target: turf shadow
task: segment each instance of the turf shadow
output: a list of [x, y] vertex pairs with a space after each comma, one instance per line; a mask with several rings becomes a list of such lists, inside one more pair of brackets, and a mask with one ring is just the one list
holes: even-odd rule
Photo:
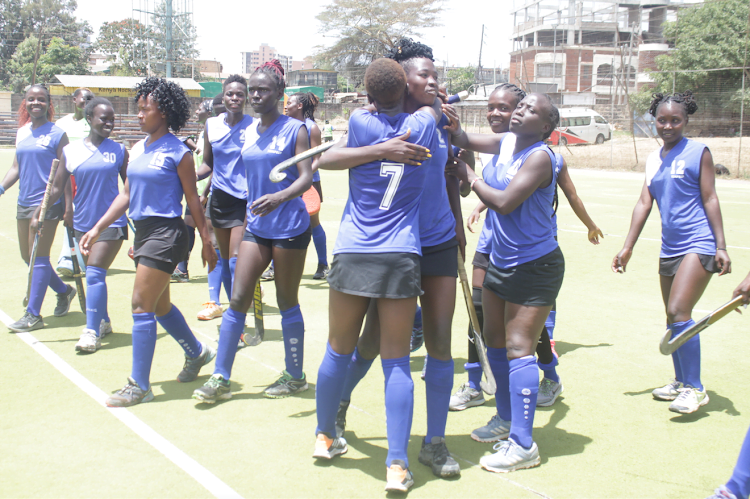
[[555, 343], [555, 351], [561, 356], [581, 348], [591, 348], [610, 347], [614, 344], [606, 343], [593, 344], [589, 345], [585, 344], [570, 343], [563, 341], [557, 340]]
[[543, 427], [534, 429], [534, 440], [539, 446], [542, 464], [546, 463], [550, 458], [580, 454], [584, 452], [586, 445], [592, 443], [593, 439], [588, 436], [569, 432], [566, 430], [558, 427], [559, 423], [565, 418], [570, 408], [561, 398], [554, 405], [548, 408], [537, 408], [537, 411], [544, 410], [552, 410], [553, 412], [547, 425]]
[[[175, 379], [169, 380], [151, 382], [152, 387], [160, 387], [164, 393], [159, 395], [154, 398], [154, 402], [164, 402], [174, 400], [186, 400], [192, 398], [193, 391], [201, 386], [210, 378], [210, 373], [201, 375], [194, 381], [187, 383], [181, 383]], [[242, 385], [235, 383], [241, 389]], [[202, 405], [210, 405], [208, 404], [199, 404]]]
[[135, 268], [131, 269], [133, 270], [125, 269], [114, 268], [110, 268], [106, 271], [108, 276], [122, 274], [135, 274], [136, 272]]
[[708, 390], [709, 401], [707, 405], [690, 414], [677, 414], [669, 420], [676, 423], [690, 423], [708, 417], [710, 412], [724, 412], [731, 416], [740, 416], [741, 414], [735, 407], [733, 402], [729, 399], [713, 391]]

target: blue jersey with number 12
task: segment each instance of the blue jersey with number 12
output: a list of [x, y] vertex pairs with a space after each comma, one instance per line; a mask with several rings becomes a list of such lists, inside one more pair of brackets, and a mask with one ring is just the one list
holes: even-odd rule
[[[419, 208], [427, 173], [428, 163], [417, 166], [381, 161], [375, 161], [349, 169], [349, 195], [342, 218], [341, 224], [333, 253], [412, 253], [421, 254], [419, 223]], [[421, 110], [412, 115], [402, 114], [391, 116], [359, 110], [352, 113], [349, 123], [348, 147], [358, 147], [377, 144], [401, 135], [411, 128], [411, 134], [408, 141], [434, 150], [437, 138], [435, 118]], [[430, 167], [444, 169], [445, 164], [438, 166], [434, 164]]]

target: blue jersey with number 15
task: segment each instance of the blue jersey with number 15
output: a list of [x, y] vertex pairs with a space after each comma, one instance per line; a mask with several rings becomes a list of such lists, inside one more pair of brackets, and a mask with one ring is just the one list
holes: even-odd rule
[[[349, 196], [343, 214], [339, 233], [333, 253], [421, 253], [419, 225], [419, 207], [427, 173], [428, 162], [415, 166], [385, 161], [375, 161], [350, 169], [349, 174]], [[348, 147], [359, 147], [381, 143], [403, 134], [411, 128], [411, 134], [408, 141], [434, 150], [437, 139], [435, 119], [427, 113], [418, 111], [412, 115], [404, 114], [390, 116], [359, 110], [352, 113], [349, 123]], [[444, 165], [437, 165], [433, 163], [431, 167], [444, 169]]]

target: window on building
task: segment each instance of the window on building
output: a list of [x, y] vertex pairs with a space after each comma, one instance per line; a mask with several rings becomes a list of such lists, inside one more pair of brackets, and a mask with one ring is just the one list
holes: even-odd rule
[[590, 78], [592, 77], [593, 67], [592, 65], [582, 65], [581, 68], [581, 74], [582, 78]]
[[611, 85], [612, 81], [612, 65], [608, 64], [602, 64], [597, 67], [597, 85]]
[[562, 76], [562, 64], [558, 63], [538, 63], [536, 71], [537, 71], [537, 77], [542, 78], [549, 78], [558, 77]]

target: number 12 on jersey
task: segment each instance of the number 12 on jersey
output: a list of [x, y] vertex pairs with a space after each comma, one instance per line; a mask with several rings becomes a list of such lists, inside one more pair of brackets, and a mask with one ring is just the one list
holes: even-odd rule
[[404, 169], [404, 164], [383, 162], [381, 165], [380, 177], [385, 177], [390, 176], [389, 182], [380, 205], [381, 210], [389, 210], [403, 175]]

